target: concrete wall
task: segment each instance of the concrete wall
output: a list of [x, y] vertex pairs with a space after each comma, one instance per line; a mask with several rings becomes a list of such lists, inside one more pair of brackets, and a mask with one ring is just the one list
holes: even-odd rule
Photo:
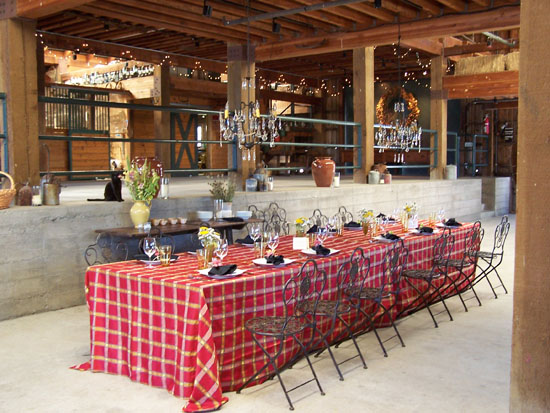
[[[2, 248], [0, 248], [0, 320], [77, 305], [84, 303], [84, 278], [86, 267], [82, 252], [95, 241], [94, 229], [130, 226], [129, 210], [133, 204], [127, 201], [122, 203], [110, 202], [85, 203], [81, 202], [69, 202], [59, 206], [15, 207], [0, 211], [0, 236]], [[389, 185], [375, 185], [346, 184], [338, 188], [292, 187], [278, 188], [273, 192], [237, 193], [233, 205], [233, 210], [242, 210], [253, 204], [261, 208], [267, 207], [274, 199], [288, 212], [288, 221], [292, 224], [295, 218], [302, 216], [309, 217], [315, 208], [320, 208], [324, 214], [334, 214], [340, 205], [345, 205], [355, 216], [362, 207], [387, 213], [409, 201], [416, 201], [419, 205], [421, 218], [444, 206], [448, 217], [478, 218], [481, 212], [481, 179], [462, 179], [454, 181], [422, 181], [416, 180], [396, 182]], [[188, 212], [211, 209], [211, 198], [207, 196], [188, 196], [184, 198], [153, 201], [151, 217], [185, 216]]]
[[494, 211], [496, 215], [504, 215], [509, 213], [510, 193], [510, 177], [482, 177], [482, 202], [485, 206], [485, 210]]

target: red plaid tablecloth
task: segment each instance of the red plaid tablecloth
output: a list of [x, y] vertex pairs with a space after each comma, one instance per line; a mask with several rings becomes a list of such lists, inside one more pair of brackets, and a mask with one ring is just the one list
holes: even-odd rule
[[[235, 390], [267, 361], [244, 327], [245, 321], [256, 316], [283, 314], [282, 290], [285, 283], [309, 257], [292, 249], [292, 237], [282, 237], [277, 253], [298, 261], [283, 268], [258, 267], [252, 263], [253, 249], [237, 245], [231, 246], [225, 263], [234, 263], [247, 271], [242, 276], [227, 280], [212, 280], [197, 273], [196, 257], [183, 253], [176, 262], [167, 267], [146, 268], [141, 262], [129, 261], [89, 267], [86, 274], [86, 296], [90, 314], [91, 360], [74, 368], [124, 375], [135, 381], [166, 389], [176, 396], [188, 399], [184, 412], [216, 409], [227, 400], [221, 392]], [[358, 245], [363, 248], [371, 260], [371, 282], [373, 286], [379, 285], [380, 270], [378, 266], [388, 245], [379, 243], [369, 243], [361, 231], [346, 230], [344, 236], [329, 238], [324, 245], [341, 251], [337, 254], [327, 257], [315, 257], [319, 267], [327, 272], [328, 280], [325, 298], [336, 298], [336, 272]], [[433, 243], [437, 235], [427, 236], [408, 236], [404, 242], [409, 249], [409, 266], [429, 268]], [[414, 290], [403, 283], [399, 298], [392, 311], [392, 318], [416, 298]], [[464, 249], [464, 237], [471, 224], [452, 230], [456, 238], [454, 258]], [[286, 344], [281, 363], [291, 358], [299, 349], [289, 340]], [[400, 234], [395, 225], [392, 232]]]

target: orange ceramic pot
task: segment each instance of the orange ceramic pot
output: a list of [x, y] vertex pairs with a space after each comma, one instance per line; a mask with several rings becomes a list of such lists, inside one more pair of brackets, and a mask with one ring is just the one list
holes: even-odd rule
[[335, 171], [335, 162], [329, 157], [317, 157], [312, 163], [312, 175], [317, 187], [330, 187], [332, 184]]

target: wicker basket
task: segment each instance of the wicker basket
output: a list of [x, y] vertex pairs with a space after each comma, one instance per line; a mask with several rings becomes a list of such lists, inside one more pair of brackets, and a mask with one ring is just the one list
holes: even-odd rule
[[11, 185], [11, 189], [0, 189], [0, 209], [4, 209], [8, 208], [10, 204], [16, 193], [15, 185], [12, 177], [8, 174], [1, 171], [0, 170], [0, 175], [2, 175], [6, 176], [9, 180]]

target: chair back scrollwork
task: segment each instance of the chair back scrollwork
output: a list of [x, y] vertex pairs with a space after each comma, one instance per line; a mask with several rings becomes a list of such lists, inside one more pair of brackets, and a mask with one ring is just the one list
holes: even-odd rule
[[309, 219], [309, 220], [312, 225], [316, 225], [319, 227], [326, 227], [328, 222], [328, 217], [322, 213], [320, 209], [315, 209], [312, 215]]
[[120, 261], [124, 261], [128, 259], [128, 247], [126, 243], [122, 242], [117, 242], [110, 234], [104, 233], [100, 233], [97, 237], [95, 243], [88, 246], [84, 252], [84, 258], [88, 266], [97, 265]]

